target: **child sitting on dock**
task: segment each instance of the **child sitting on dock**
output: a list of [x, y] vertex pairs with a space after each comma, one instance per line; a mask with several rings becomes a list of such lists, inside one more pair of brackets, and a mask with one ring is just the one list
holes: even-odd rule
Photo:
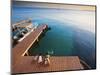
[[37, 61], [39, 56], [38, 53], [35, 57], [34, 55], [34, 61]]
[[40, 52], [38, 59], [38, 63], [41, 64], [42, 64], [43, 60], [41, 53]]
[[47, 52], [44, 60], [44, 64], [46, 65], [50, 65], [50, 56]]

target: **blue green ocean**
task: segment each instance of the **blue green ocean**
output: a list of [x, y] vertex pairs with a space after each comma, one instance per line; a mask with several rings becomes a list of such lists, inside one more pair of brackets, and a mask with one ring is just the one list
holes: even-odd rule
[[[31, 7], [27, 7], [13, 6], [12, 9], [12, 23], [15, 23], [21, 20], [24, 20], [28, 18], [32, 18], [32, 22], [34, 26], [36, 24], [40, 25], [44, 23], [48, 24], [48, 26], [52, 29], [46, 32], [44, 37], [39, 41], [39, 45], [35, 47], [33, 45], [31, 49], [31, 50], [33, 54], [36, 53], [40, 53], [44, 54], [49, 51], [50, 52], [52, 53], [52, 56], [78, 56], [87, 63], [94, 69], [96, 68], [96, 60], [95, 53], [96, 55], [95, 38], [95, 33], [88, 30], [89, 29], [83, 28], [84, 26], [84, 23], [82, 28], [81, 26], [81, 23], [76, 22], [76, 23], [71, 19], [74, 19], [74, 17], [71, 17], [76, 15], [81, 16], [81, 15], [90, 16], [88, 17], [93, 16], [91, 15], [95, 13], [91, 11], [74, 10], [56, 9], [41, 8]], [[75, 18], [77, 19], [76, 16]], [[68, 19], [71, 18], [70, 20]], [[69, 16], [70, 15], [72, 16]]]

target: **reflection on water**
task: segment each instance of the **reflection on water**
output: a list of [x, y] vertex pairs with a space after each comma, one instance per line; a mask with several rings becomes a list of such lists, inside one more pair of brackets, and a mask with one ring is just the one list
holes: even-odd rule
[[[55, 56], [74, 56], [74, 55], [78, 56], [82, 59], [86, 61], [92, 68], [95, 68], [95, 38], [94, 29], [92, 32], [93, 27], [91, 28], [89, 28], [92, 21], [89, 20], [92, 18], [92, 14], [94, 17], [94, 12], [88, 11], [82, 11], [66, 10], [49, 9], [32, 8], [18, 7], [13, 7], [12, 21], [13, 23], [26, 18], [31, 17], [32, 19], [33, 25], [37, 23], [38, 25], [42, 23], [44, 23], [48, 24], [49, 27], [51, 27], [51, 30], [48, 31], [43, 38], [39, 41], [38, 46], [32, 46], [30, 49], [33, 55], [36, 53], [40, 53], [44, 54], [49, 51], [49, 53], [50, 53]], [[89, 22], [85, 21], [79, 22], [81, 20], [75, 20], [75, 15], [83, 19], [84, 18], [89, 18], [88, 21]], [[62, 17], [61, 18], [60, 14], [64, 13], [65, 15]], [[69, 17], [71, 15], [72, 18], [72, 14], [74, 16], [73, 19]], [[83, 12], [83, 16], [82, 14]], [[59, 17], [58, 15], [59, 13]], [[91, 13], [91, 17], [90, 15]], [[71, 22], [72, 20], [72, 24]], [[84, 17], [81, 17], [82, 16]], [[88, 16], [90, 17], [87, 17]]]

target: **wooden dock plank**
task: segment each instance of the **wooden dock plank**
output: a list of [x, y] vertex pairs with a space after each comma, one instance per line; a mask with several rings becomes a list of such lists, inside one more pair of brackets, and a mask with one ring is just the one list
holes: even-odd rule
[[28, 35], [25, 39], [22, 39], [24, 40], [20, 42], [13, 48], [12, 49], [12, 57], [13, 55], [12, 59], [13, 57], [13, 62], [11, 62], [15, 64], [17, 61], [18, 58], [19, 60], [20, 56], [22, 56], [23, 53], [29, 49], [31, 45], [35, 42], [38, 37], [39, 35], [40, 37], [40, 35], [44, 28], [45, 30], [46, 26], [47, 25], [42, 25], [40, 26], [35, 30]]
[[81, 65], [78, 57], [76, 56], [54, 56], [50, 57], [51, 64], [49, 64], [51, 65], [47, 67], [45, 66], [37, 64], [39, 63], [33, 62], [33, 57], [35, 56], [23, 56], [23, 52], [25, 54], [26, 51], [28, 51], [32, 44], [35, 42], [42, 32], [42, 31], [48, 26], [44, 24], [44, 25], [39, 26], [36, 30], [32, 32], [25, 38], [13, 48], [12, 49], [12, 73], [21, 73], [36, 72], [54, 71], [69, 70], [76, 70], [83, 69], [82, 65]]
[[40, 65], [36, 62], [33, 61], [34, 56], [27, 56], [25, 57], [26, 56], [22, 57], [21, 61], [18, 63], [17, 64], [13, 70], [14, 73], [22, 73], [37, 72], [43, 72], [56, 71], [60, 71], [67, 70], [65, 71], [70, 70], [78, 70], [83, 69], [82, 65], [80, 63], [78, 56], [54, 56], [50, 57], [51, 64], [49, 65], [51, 66], [46, 66]]

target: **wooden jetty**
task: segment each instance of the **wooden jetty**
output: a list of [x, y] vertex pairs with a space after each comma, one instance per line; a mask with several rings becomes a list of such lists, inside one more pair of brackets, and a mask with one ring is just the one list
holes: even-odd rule
[[37, 29], [33, 31], [25, 38], [20, 42], [13, 48], [12, 49], [12, 50], [13, 55], [12, 53], [13, 57], [14, 64], [17, 60], [18, 58], [19, 60], [19, 56], [25, 56], [23, 55], [28, 54], [28, 51], [30, 47], [31, 47], [34, 42], [35, 44], [35, 41], [38, 41], [38, 37], [42, 34], [43, 30], [45, 30], [47, 27], [47, 25], [43, 24], [45, 25], [42, 25], [38, 27], [37, 28]]
[[31, 46], [36, 42], [34, 41], [38, 41], [38, 38], [43, 32], [47, 27], [47, 26], [48, 25], [44, 24], [39, 26], [26, 37], [13, 48], [12, 49], [12, 65], [11, 63], [12, 67], [12, 72], [13, 74], [20, 73], [27, 73], [32, 72], [30, 73], [35, 72], [41, 72], [56, 71], [71, 70], [78, 70], [83, 69], [83, 67], [80, 62], [79, 58], [76, 56], [60, 56], [58, 57], [54, 56], [50, 57], [51, 64], [49, 65], [51, 66], [46, 67], [42, 66], [38, 66], [40, 65], [34, 62], [33, 61], [34, 56], [23, 56], [26, 54], [28, 55], [28, 51]]
[[80, 61], [78, 57], [79, 56], [54, 56], [50, 57], [51, 64], [48, 66], [39, 65], [39, 64], [33, 61], [34, 56], [23, 56], [25, 57], [21, 57], [19, 62], [12, 68], [12, 72], [15, 73], [27, 73], [40, 72], [44, 72], [59, 71], [68, 71], [75, 70], [79, 70], [83, 69], [83, 67], [80, 63]]
[[23, 28], [32, 29], [33, 27], [33, 25], [31, 19], [26, 19], [28, 20], [23, 20], [14, 24], [12, 24], [12, 30], [15, 31], [19, 28]]
[[28, 20], [23, 20], [12, 25], [14, 28], [14, 26], [21, 27], [25, 27], [30, 25], [31, 23], [32, 25], [31, 19], [26, 19]]

